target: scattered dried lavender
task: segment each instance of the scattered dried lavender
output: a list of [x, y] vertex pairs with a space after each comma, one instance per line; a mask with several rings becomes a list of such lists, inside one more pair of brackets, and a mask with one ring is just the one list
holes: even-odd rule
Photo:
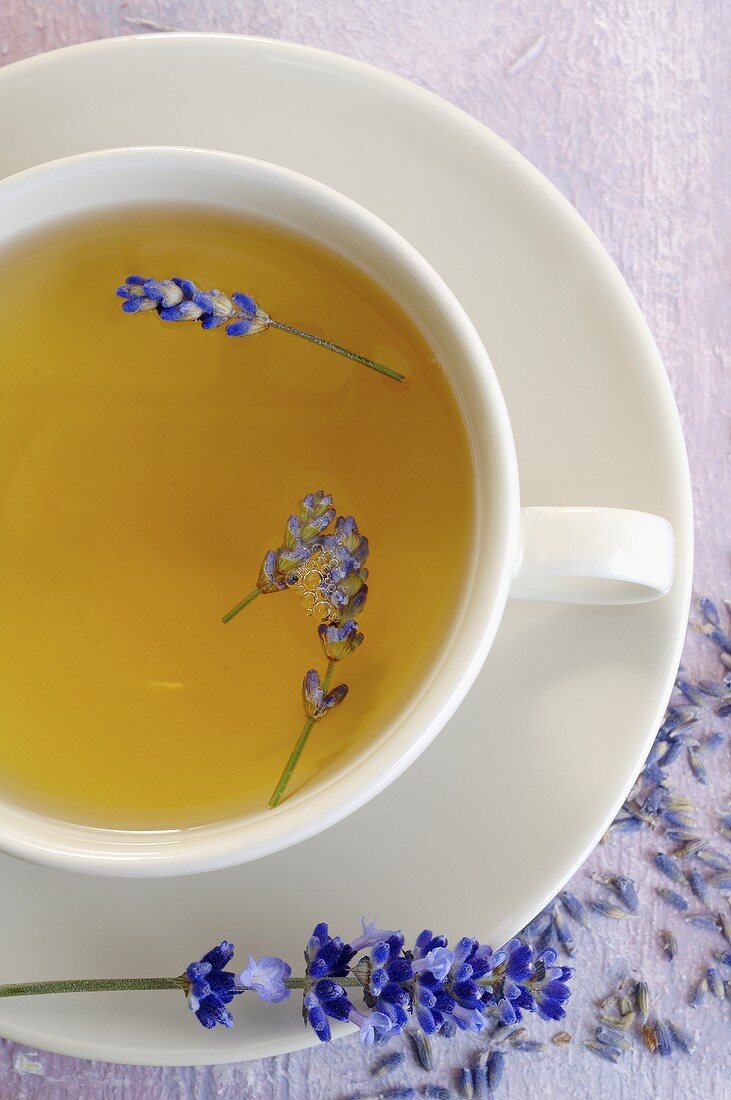
[[[674, 695], [642, 773], [610, 829], [629, 832], [651, 829], [656, 843], [650, 857], [653, 870], [676, 886], [654, 885], [658, 897], [675, 913], [674, 920], [724, 937], [731, 948], [731, 908], [718, 895], [731, 892], [731, 857], [714, 847], [714, 840], [699, 829], [695, 801], [671, 788], [671, 767], [685, 763], [690, 775], [701, 782], [708, 778], [707, 757], [729, 743], [725, 732], [715, 728], [705, 735], [703, 723], [731, 716], [731, 672], [725, 672], [718, 680], [706, 679], [695, 682], [681, 668]], [[647, 1051], [667, 1058], [676, 1050], [688, 1056], [696, 1048], [692, 1036], [676, 1021], [658, 1017], [650, 1019], [650, 995], [646, 981], [626, 979], [601, 1002], [595, 1032], [582, 1043], [592, 1054], [614, 1065], [639, 1042]], [[619, 922], [640, 912], [640, 902], [634, 881], [620, 874], [604, 875], [593, 874], [591, 879], [610, 890], [615, 900], [596, 898], [581, 901], [572, 890], [564, 890], [528, 924], [521, 934], [533, 938], [539, 947], [571, 955], [580, 952], [583, 932], [598, 931], [593, 914]], [[472, 1069], [467, 1065], [458, 1072], [459, 1095], [469, 1100], [487, 1100], [503, 1076], [505, 1047], [518, 1054], [542, 1054], [549, 1048], [546, 1043], [525, 1034], [525, 1028], [500, 1027], [489, 1035], [490, 1046]], [[731, 967], [731, 949], [710, 951], [717, 966], [712, 961], [690, 995], [690, 1005], [700, 1007], [710, 994], [715, 1001], [731, 998], [731, 977], [725, 980], [718, 967]], [[701, 603], [709, 630], [702, 630], [727, 660], [726, 667], [731, 669], [731, 650], [716, 607], [708, 600]], [[671, 927], [660, 932], [660, 948], [669, 962], [679, 953], [676, 932]], [[731, 805], [720, 809], [717, 836], [731, 841]], [[558, 1032], [551, 1040], [551, 1046], [561, 1046], [572, 1042], [569, 1032]], [[694, 897], [707, 911], [688, 912]]]

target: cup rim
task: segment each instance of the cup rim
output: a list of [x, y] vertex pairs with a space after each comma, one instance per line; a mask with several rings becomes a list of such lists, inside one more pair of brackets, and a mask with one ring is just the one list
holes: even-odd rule
[[[425, 290], [462, 346], [464, 359], [478, 383], [489, 413], [498, 494], [490, 503], [495, 518], [494, 577], [491, 601], [483, 608], [481, 636], [458, 676], [452, 676], [448, 692], [422, 729], [408, 731], [412, 709], [398, 716], [391, 733], [325, 780], [312, 782], [274, 810], [183, 829], [147, 830], [110, 830], [56, 819], [0, 799], [0, 849], [24, 859], [69, 870], [121, 877], [160, 877], [220, 869], [258, 859], [308, 839], [348, 816], [386, 788], [428, 747], [458, 707], [480, 671], [501, 621], [514, 571], [518, 533], [519, 493], [517, 458], [506, 404], [487, 351], [465, 309], [429, 262], [393, 228], [359, 203], [309, 176], [255, 157], [183, 146], [129, 146], [76, 154], [31, 167], [0, 181], [0, 216], [7, 196], [26, 187], [52, 186], [68, 175], [110, 166], [177, 169], [213, 166], [242, 177], [266, 179], [318, 200], [330, 211], [349, 218], [384, 251], [390, 253]], [[88, 203], [60, 216], [34, 219], [34, 224], [62, 220], [89, 209]], [[97, 205], [96, 209], [120, 207], [125, 204], [118, 199]], [[433, 671], [434, 680], [445, 675], [441, 663]], [[194, 205], [207, 205], [205, 195], [196, 195]]]

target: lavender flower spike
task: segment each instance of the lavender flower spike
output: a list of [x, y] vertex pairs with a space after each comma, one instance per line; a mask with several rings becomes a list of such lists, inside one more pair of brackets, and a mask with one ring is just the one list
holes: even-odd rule
[[364, 365], [397, 381], [405, 381], [404, 375], [375, 361], [287, 323], [276, 321], [247, 293], [234, 292], [230, 298], [218, 289], [204, 291], [191, 280], [178, 278], [159, 280], [131, 274], [116, 291], [117, 296], [123, 299], [123, 311], [132, 314], [155, 311], [164, 322], [195, 321], [205, 330], [226, 326], [226, 336], [239, 337], [251, 335], [273, 328], [299, 337], [350, 360]]
[[[224, 940], [174, 978], [80, 979], [0, 985], [0, 997], [53, 993], [172, 989], [184, 992], [190, 1008], [205, 1028], [234, 1024], [227, 1006], [238, 996], [250, 990], [267, 1003], [283, 1002], [294, 988], [303, 990], [303, 1017], [323, 1043], [331, 1038], [331, 1020], [357, 1025], [363, 1045], [378, 1045], [403, 1031], [411, 1017], [418, 1026], [411, 1034], [422, 1069], [430, 1071], [434, 1065], [429, 1033], [438, 1032], [448, 1038], [459, 1030], [480, 1031], [492, 1026], [490, 1037], [494, 1038], [496, 1021], [515, 1023], [528, 1011], [548, 1021], [564, 1017], [573, 969], [556, 965], [556, 952], [549, 948], [537, 954], [531, 944], [517, 937], [497, 951], [471, 937], [464, 937], [450, 950], [446, 936], [425, 930], [419, 934], [412, 949], [406, 949], [403, 933], [378, 928], [375, 921], [362, 920], [363, 933], [350, 944], [331, 934], [325, 922], [316, 925], [306, 946], [304, 975], [292, 978], [289, 963], [277, 956], [252, 957], [238, 975], [226, 969], [235, 951], [232, 944]], [[717, 968], [709, 966], [702, 987], [720, 997], [726, 993]], [[484, 1058], [493, 1091], [501, 1077], [502, 1057], [493, 1052]], [[628, 1028], [634, 1012], [618, 1023], [604, 1015], [596, 1039], [612, 1038], [607, 1029]], [[383, 1060], [375, 1075], [380, 1076], [404, 1059], [402, 1053]], [[542, 1044], [529, 1041], [515, 1049], [542, 1050]], [[525, 1028], [501, 1034], [513, 1042]], [[371, 952], [356, 959], [359, 951], [370, 944]], [[395, 1096], [395, 1090], [380, 1090], [379, 1096]], [[353, 1002], [361, 996], [363, 1009]]]

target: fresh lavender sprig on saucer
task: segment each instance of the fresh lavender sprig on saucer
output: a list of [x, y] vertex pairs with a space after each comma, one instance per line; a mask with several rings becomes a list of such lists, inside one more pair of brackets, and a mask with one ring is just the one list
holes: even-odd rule
[[302, 688], [305, 723], [269, 802], [271, 809], [279, 804], [315, 724], [337, 707], [349, 693], [346, 683], [330, 688], [336, 665], [356, 650], [364, 640], [356, 618], [364, 607], [368, 593], [366, 561], [369, 553], [368, 539], [359, 530], [353, 516], [335, 518], [332, 496], [319, 490], [305, 495], [298, 514], [289, 516], [281, 546], [266, 553], [259, 574], [256, 587], [224, 615], [222, 621], [227, 623], [259, 595], [293, 589], [299, 595], [307, 613], [319, 620], [318, 635], [328, 663], [323, 677], [314, 669], [307, 670]]
[[405, 376], [395, 370], [316, 335], [273, 318], [248, 294], [237, 292], [229, 297], [218, 289], [204, 291], [189, 279], [174, 278], [161, 280], [131, 274], [116, 291], [118, 297], [124, 299], [122, 309], [129, 314], [154, 311], [165, 322], [198, 321], [203, 329], [213, 329], [225, 326], [227, 336], [240, 337], [256, 334], [270, 328], [279, 330], [306, 340], [356, 363], [364, 365], [399, 382], [405, 381]]
[[[235, 946], [225, 939], [173, 978], [79, 979], [0, 985], [0, 998], [44, 994], [172, 989], [184, 992], [190, 1009], [204, 1028], [233, 1027], [234, 1019], [229, 1007], [238, 995], [249, 993], [272, 1005], [288, 999], [295, 988], [303, 991], [303, 1018], [322, 1042], [332, 1039], [330, 1020], [355, 1023], [364, 1046], [373, 1046], [400, 1035], [413, 1017], [426, 1035], [437, 1032], [449, 1037], [460, 1031], [480, 1031], [520, 1020], [523, 1012], [535, 1012], [545, 1020], [563, 1019], [573, 970], [557, 964], [554, 949], [538, 950], [523, 939], [513, 939], [498, 951], [467, 936], [450, 949], [446, 937], [423, 930], [412, 949], [406, 948], [403, 934], [362, 919], [362, 932], [348, 942], [330, 934], [327, 923], [317, 924], [305, 948], [305, 975], [292, 978], [290, 964], [277, 956], [249, 957], [247, 966], [239, 972], [229, 969]], [[355, 1004], [354, 992], [362, 996], [362, 1008]]]

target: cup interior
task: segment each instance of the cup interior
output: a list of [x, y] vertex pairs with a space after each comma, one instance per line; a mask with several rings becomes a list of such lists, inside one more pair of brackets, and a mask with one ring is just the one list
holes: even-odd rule
[[122, 875], [157, 875], [191, 873], [252, 860], [311, 836], [349, 814], [395, 779], [440, 731], [472, 683], [487, 654], [502, 615], [513, 570], [518, 504], [517, 468], [507, 412], [489, 358], [469, 318], [439, 276], [413, 248], [374, 215], [321, 184], [278, 166], [229, 154], [170, 148], [145, 148], [85, 154], [35, 168], [0, 183], [0, 253], [26, 234], [77, 216], [137, 205], [192, 204], [270, 220], [316, 238], [368, 273], [411, 317], [439, 358], [459, 404], [471, 447], [476, 500], [473, 549], [458, 608], [435, 669], [405, 712], [357, 758], [327, 772], [272, 811], [191, 829], [158, 831], [104, 830], [58, 821], [0, 801], [0, 847], [21, 857], [81, 871]]

